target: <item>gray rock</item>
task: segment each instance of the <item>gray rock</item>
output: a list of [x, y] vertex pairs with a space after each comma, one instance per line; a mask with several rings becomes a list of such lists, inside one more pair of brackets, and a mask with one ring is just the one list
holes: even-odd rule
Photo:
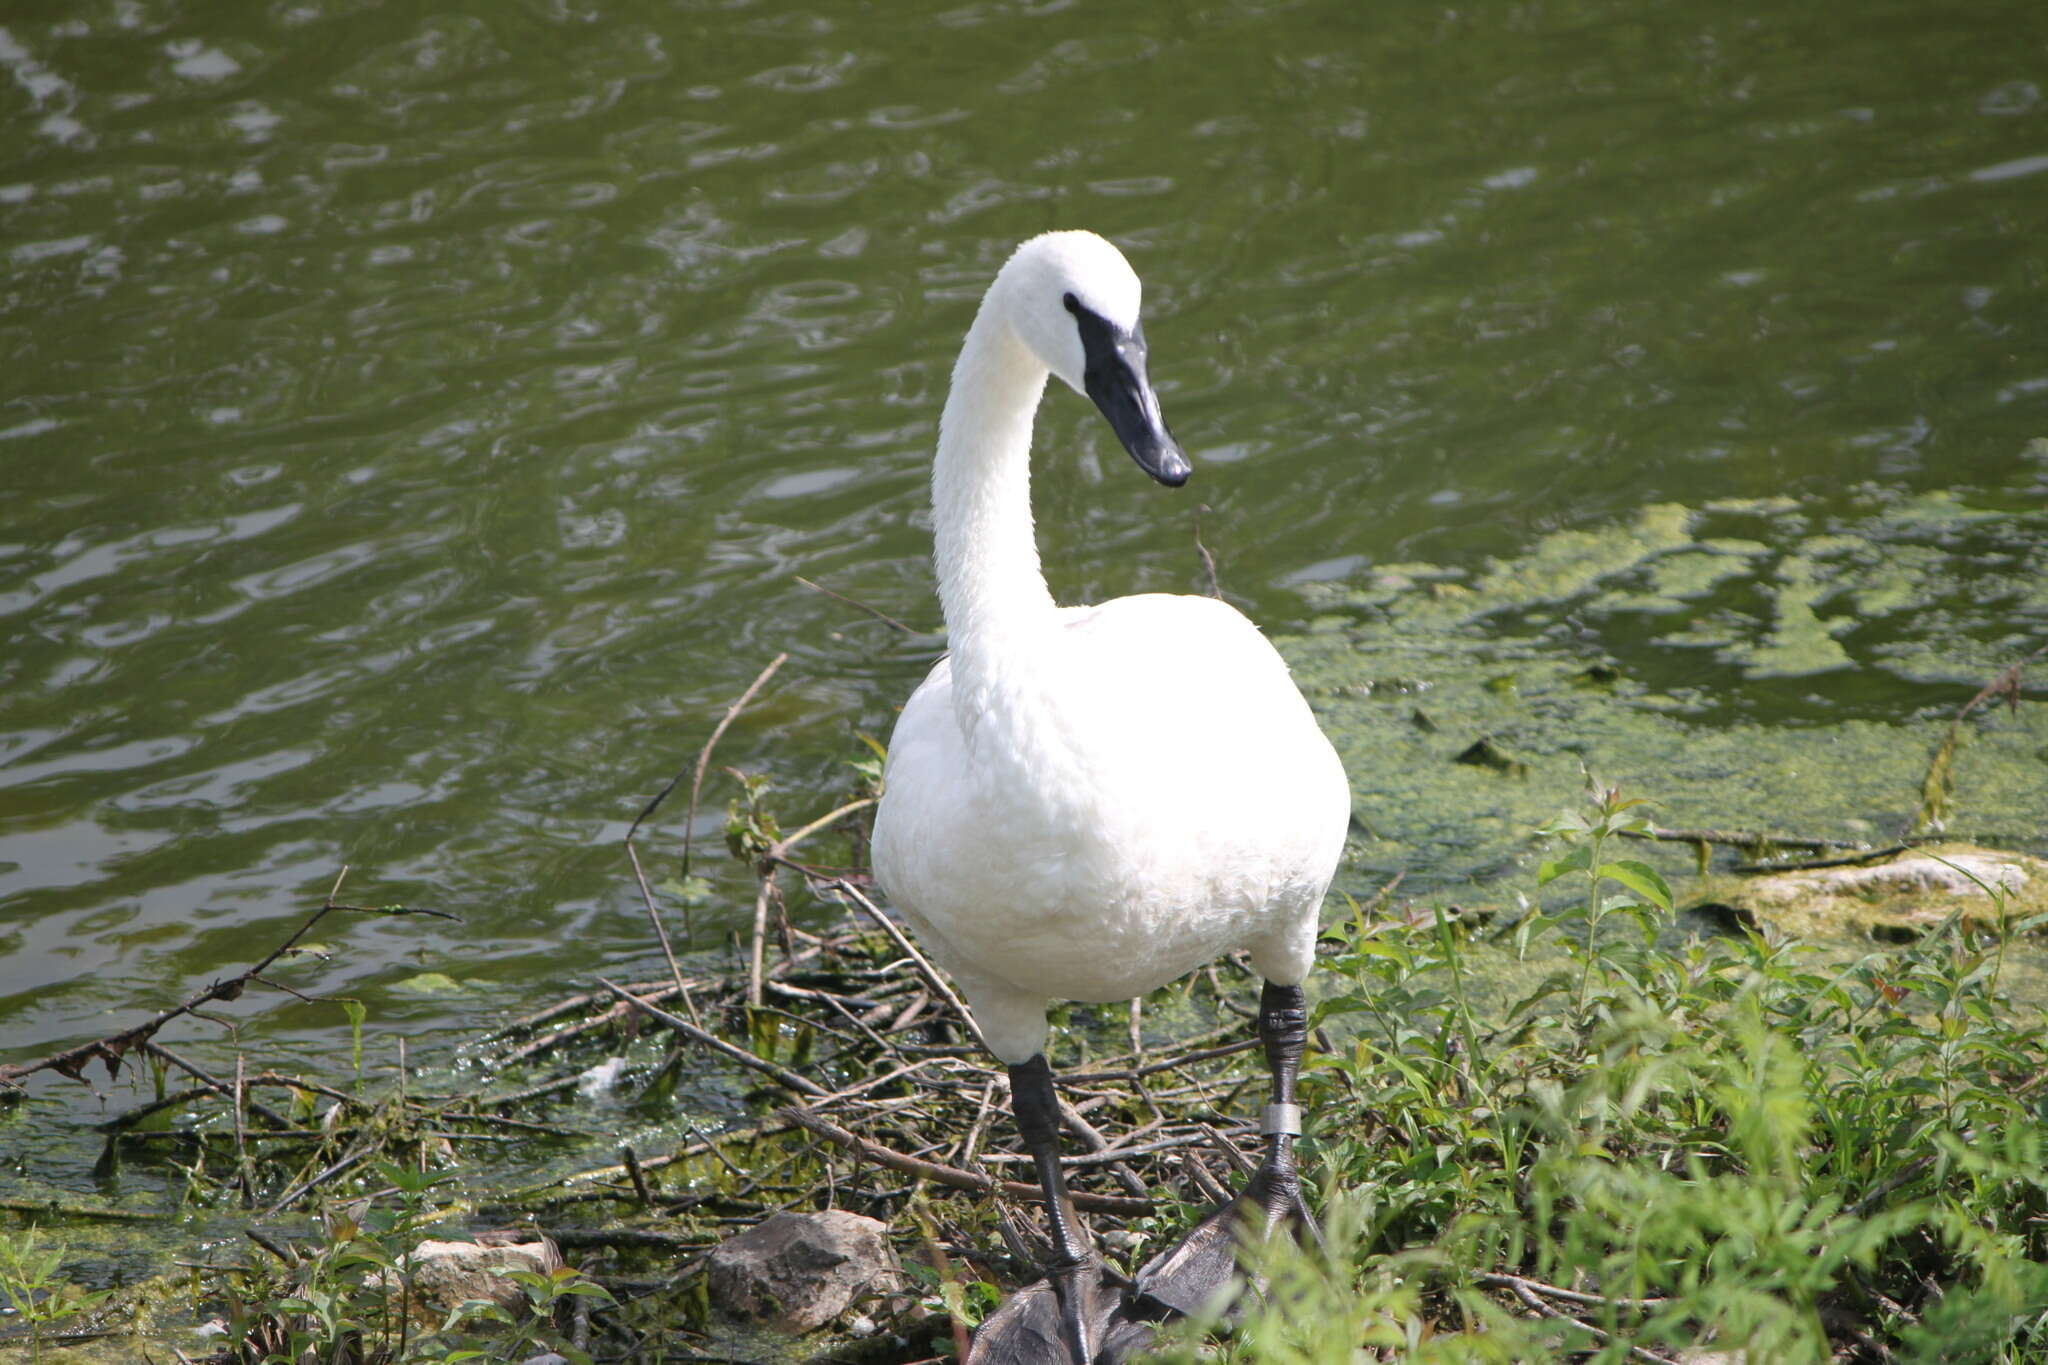
[[707, 1269], [710, 1297], [715, 1307], [732, 1316], [764, 1322], [790, 1333], [805, 1333], [825, 1325], [863, 1295], [893, 1292], [902, 1286], [901, 1270], [885, 1236], [884, 1223], [840, 1210], [817, 1213], [780, 1213], [722, 1243], [712, 1254]]
[[564, 1262], [554, 1244], [545, 1238], [519, 1242], [516, 1234], [484, 1233], [474, 1242], [424, 1240], [399, 1260], [409, 1281], [414, 1304], [423, 1321], [437, 1323], [462, 1302], [482, 1299], [496, 1304], [518, 1319], [530, 1315], [526, 1290], [506, 1272], [550, 1273]]

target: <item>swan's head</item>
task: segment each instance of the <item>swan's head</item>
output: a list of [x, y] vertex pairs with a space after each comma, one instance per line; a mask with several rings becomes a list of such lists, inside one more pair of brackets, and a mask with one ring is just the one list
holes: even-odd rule
[[1190, 477], [1192, 467], [1167, 428], [1146, 369], [1146, 346], [1139, 320], [1141, 287], [1137, 276], [1115, 245], [1089, 231], [1065, 231], [1042, 234], [1020, 245], [998, 275], [991, 292], [1002, 300], [1014, 332], [1054, 375], [1095, 402], [1128, 452], [1143, 470], [1164, 485], [1178, 487]]

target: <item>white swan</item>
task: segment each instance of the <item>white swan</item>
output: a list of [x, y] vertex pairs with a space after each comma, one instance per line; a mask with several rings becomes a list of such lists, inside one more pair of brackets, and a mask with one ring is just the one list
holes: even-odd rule
[[[1056, 607], [1041, 573], [1028, 494], [1033, 416], [1050, 373], [1094, 400], [1140, 467], [1169, 487], [1185, 483], [1191, 468], [1167, 430], [1146, 371], [1138, 278], [1116, 248], [1091, 232], [1051, 232], [1022, 243], [992, 282], [963, 344], [942, 416], [932, 482], [937, 580], [951, 648], [909, 700], [894, 731], [872, 851], [878, 880], [934, 958], [958, 980], [988, 1046], [1010, 1069], [1017, 1117], [1046, 1184], [1062, 1352], [1045, 1327], [984, 1328], [976, 1360], [1046, 1361], [1050, 1349], [1085, 1365], [1115, 1326], [1057, 1168], [1057, 1110], [1044, 1054], [1049, 1000], [1116, 1001], [1145, 993], [1239, 947], [1268, 983], [1259, 1021], [1276, 1076], [1268, 1163], [1246, 1194], [1272, 1218], [1301, 1210], [1289, 1143], [1299, 1124], [1292, 1093], [1319, 908], [1347, 835], [1350, 792], [1340, 764], [1276, 652], [1245, 616], [1216, 599], [1147, 593], [1088, 607]], [[1229, 1257], [1232, 1227], [1218, 1222], [1215, 1235], [1153, 1262], [1132, 1291], [1175, 1307], [1208, 1291], [1221, 1271], [1191, 1256]]]

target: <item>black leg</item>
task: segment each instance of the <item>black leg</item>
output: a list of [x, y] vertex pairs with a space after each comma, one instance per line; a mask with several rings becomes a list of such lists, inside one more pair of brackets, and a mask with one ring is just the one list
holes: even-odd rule
[[1246, 1193], [1257, 1198], [1270, 1224], [1292, 1217], [1298, 1221], [1314, 1241], [1321, 1236], [1305, 1204], [1294, 1159], [1293, 1140], [1301, 1132], [1301, 1116], [1294, 1092], [1306, 1041], [1308, 1013], [1305, 993], [1300, 986], [1281, 986], [1267, 982], [1262, 992], [1258, 1024], [1272, 1079], [1272, 1099], [1265, 1112], [1262, 1128], [1268, 1139], [1267, 1157]]
[[1010, 1070], [1013, 1105], [1024, 1144], [1037, 1163], [1053, 1247], [1046, 1278], [1016, 1292], [977, 1330], [965, 1365], [1117, 1365], [1149, 1346], [1154, 1339], [1156, 1310], [1144, 1311], [1127, 1292], [1129, 1281], [1111, 1273], [1093, 1253], [1086, 1233], [1075, 1212], [1058, 1162], [1060, 1113], [1047, 1060], [1041, 1054]]
[[1320, 1242], [1320, 1234], [1305, 1204], [1294, 1159], [1293, 1142], [1302, 1128], [1294, 1091], [1307, 1036], [1307, 1001], [1302, 988], [1268, 983], [1264, 986], [1257, 1025], [1272, 1075], [1273, 1093], [1261, 1125], [1269, 1141], [1265, 1158], [1240, 1195], [1211, 1213], [1174, 1246], [1154, 1257], [1138, 1273], [1136, 1295], [1144, 1305], [1186, 1315], [1197, 1313], [1236, 1283], [1238, 1246], [1247, 1228], [1258, 1236], [1282, 1223], [1293, 1223], [1309, 1241]]
[[1025, 1147], [1035, 1161], [1044, 1195], [1047, 1219], [1053, 1250], [1046, 1272], [1058, 1295], [1061, 1311], [1061, 1335], [1074, 1365], [1090, 1365], [1095, 1350], [1089, 1325], [1091, 1306], [1085, 1301], [1093, 1288], [1093, 1253], [1069, 1197], [1059, 1163], [1060, 1114], [1049, 1065], [1042, 1052], [1023, 1064], [1009, 1067], [1014, 1111]]

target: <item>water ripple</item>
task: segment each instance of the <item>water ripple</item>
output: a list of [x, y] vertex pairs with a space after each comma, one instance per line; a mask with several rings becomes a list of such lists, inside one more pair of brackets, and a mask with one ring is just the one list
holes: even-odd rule
[[[879, 732], [940, 641], [911, 640], [791, 581], [800, 573], [922, 625], [935, 625], [925, 527], [929, 449], [955, 346], [989, 277], [1019, 237], [1055, 225], [1092, 224], [1124, 243], [1145, 275], [1155, 374], [1198, 467], [1203, 533], [1231, 590], [1278, 630], [1307, 611], [1294, 586], [1392, 560], [1509, 558], [1551, 528], [1603, 528], [1645, 501], [1786, 495], [1823, 521], [1867, 488], [1958, 482], [2038, 498], [2042, 379], [2028, 195], [2042, 180], [2039, 83], [2011, 66], [2009, 33], [2032, 14], [2005, 0], [1967, 13], [1885, 0], [1855, 29], [1783, 8], [1361, 11], [1328, 4], [1213, 4], [1175, 25], [1140, 7], [948, 2], [879, 23], [839, 5], [729, 7], [593, 0], [584, 13], [299, 1], [289, 6], [90, 9], [2, 26], [5, 387], [0, 390], [0, 928], [35, 978], [0, 985], [7, 1035], [35, 1041], [97, 1027], [108, 1008], [207, 974], [355, 863], [376, 892], [472, 912], [462, 937], [359, 925], [335, 975], [366, 1000], [421, 953], [507, 974], [638, 951], [638, 917], [595, 841], [611, 838], [769, 656], [793, 649], [788, 685], [727, 737], [725, 758], [775, 777], [797, 807], [841, 784], [849, 728]], [[1041, 539], [1062, 596], [1202, 587], [1189, 504], [1146, 492], [1085, 404], [1055, 387], [1042, 418]], [[1972, 640], [2014, 630], [1958, 600], [1954, 620]]]

